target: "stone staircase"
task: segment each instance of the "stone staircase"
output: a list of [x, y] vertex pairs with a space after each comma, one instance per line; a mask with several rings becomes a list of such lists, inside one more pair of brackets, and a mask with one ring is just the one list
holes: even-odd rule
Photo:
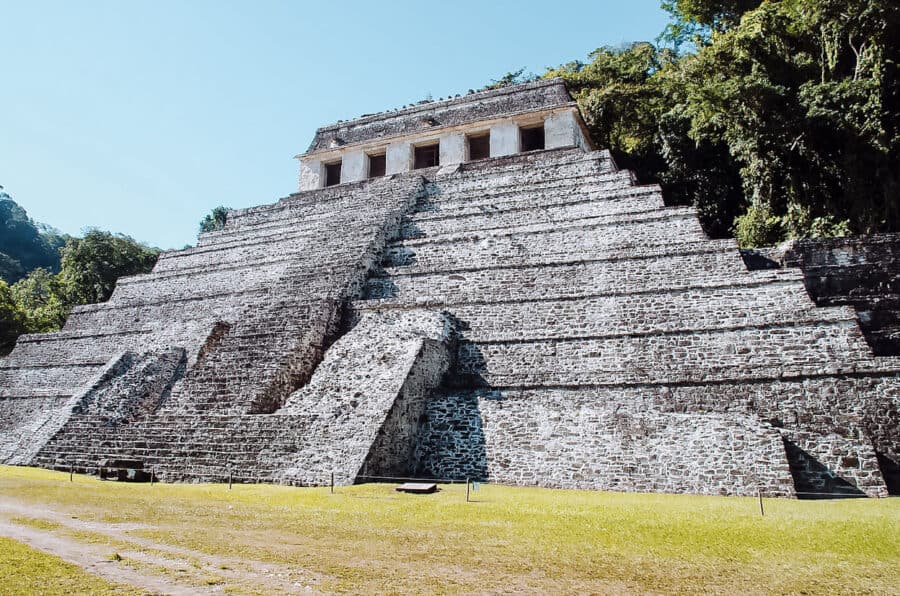
[[398, 239], [387, 247], [382, 269], [368, 279], [365, 299], [354, 304], [359, 311], [384, 312], [424, 308], [444, 310], [458, 325], [459, 341], [455, 364], [429, 403], [416, 457], [420, 474], [446, 478], [486, 478], [500, 482], [583, 488], [736, 494], [792, 494], [803, 489], [876, 495], [887, 494], [877, 463], [878, 449], [896, 458], [898, 446], [882, 428], [898, 400], [900, 362], [895, 358], [875, 358], [863, 338], [851, 307], [817, 308], [804, 290], [802, 274], [789, 270], [747, 271], [734, 241], [707, 240], [692, 209], [665, 206], [658, 188], [636, 186], [628, 173], [618, 172], [606, 152], [552, 151], [443, 169], [428, 178], [427, 195], [405, 219]]
[[[296, 387], [308, 382], [340, 327], [346, 301], [359, 293], [370, 269], [381, 260], [385, 243], [398, 233], [401, 218], [423, 191], [422, 177], [410, 176], [297, 194], [272, 205], [231, 212], [224, 230], [202, 235], [197, 248], [164, 253], [151, 273], [121, 280], [108, 303], [76, 308], [62, 333], [24, 337], [0, 370], [3, 380], [0, 413], [9, 413], [0, 440], [6, 460], [52, 467], [98, 470], [108, 461], [140, 461], [162, 479], [202, 479], [213, 473], [244, 479], [282, 479], [301, 443], [310, 439], [304, 431], [312, 422], [307, 412], [273, 416]], [[103, 376], [123, 352], [140, 362], [154, 351], [177, 349], [184, 355], [184, 365], [152, 404], [123, 415], [123, 404], [146, 401], [147, 390], [140, 378]], [[321, 436], [312, 444], [322, 450]], [[310, 481], [311, 467], [302, 481]]]
[[435, 168], [293, 195], [274, 204], [231, 212], [223, 230], [201, 234], [197, 247], [162, 254], [152, 273], [121, 280], [109, 303], [77, 307], [61, 333], [26, 336], [0, 365], [0, 460], [93, 472], [118, 461], [138, 462], [160, 480], [279, 482], [300, 485], [353, 482], [373, 476], [422, 476], [560, 487], [723, 494], [886, 494], [884, 462], [900, 462], [897, 434], [900, 358], [872, 355], [851, 305], [817, 307], [806, 292], [802, 271], [789, 269], [747, 270], [733, 240], [707, 240], [691, 208], [665, 206], [658, 187], [636, 185], [630, 173], [618, 171], [608, 153], [556, 149]]

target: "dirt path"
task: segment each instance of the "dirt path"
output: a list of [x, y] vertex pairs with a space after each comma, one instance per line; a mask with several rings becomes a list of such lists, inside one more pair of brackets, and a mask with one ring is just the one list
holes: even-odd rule
[[[59, 557], [105, 579], [128, 584], [156, 593], [173, 594], [224, 593], [225, 587], [252, 593], [271, 593], [306, 594], [315, 592], [314, 586], [322, 577], [306, 570], [258, 561], [214, 556], [194, 550], [163, 544], [131, 533], [138, 530], [152, 528], [141, 524], [121, 524], [82, 520], [67, 512], [51, 509], [43, 505], [23, 503], [9, 498], [0, 498], [0, 534]], [[107, 544], [90, 544], [65, 534], [73, 532], [91, 532], [122, 543], [114, 548]], [[41, 529], [13, 521], [17, 517], [37, 519], [58, 524], [59, 528]], [[110, 560], [113, 549], [121, 557], [121, 561]]]
[[[179, 585], [159, 576], [148, 575], [118, 564], [108, 558], [109, 553], [103, 549], [64, 538], [48, 532], [17, 524], [4, 520], [0, 520], [0, 535], [16, 540], [31, 547], [56, 556], [67, 562], [78, 566], [88, 572], [115, 583], [128, 584], [155, 594], [187, 595], [199, 593], [196, 587]], [[203, 593], [214, 593], [212, 589]]]

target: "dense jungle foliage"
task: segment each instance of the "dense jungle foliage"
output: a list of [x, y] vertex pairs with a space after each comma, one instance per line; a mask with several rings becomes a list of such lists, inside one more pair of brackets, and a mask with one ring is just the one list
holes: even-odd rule
[[[696, 205], [707, 233], [715, 237], [736, 236], [742, 246], [770, 245], [786, 239], [900, 231], [900, 142], [896, 136], [900, 117], [900, 82], [897, 75], [900, 50], [900, 3], [895, 0], [808, 0], [756, 1], [668, 0], [662, 3], [673, 19], [654, 44], [643, 42], [620, 48], [599, 48], [585, 62], [577, 61], [549, 69], [544, 77], [563, 76], [579, 103], [596, 143], [611, 150], [620, 165], [636, 170], [643, 182], [660, 182], [670, 202]], [[493, 83], [499, 85], [521, 79], [521, 70]]]
[[9, 351], [20, 334], [53, 331], [60, 329], [73, 306], [104, 301], [110, 297], [119, 276], [148, 272], [155, 264], [159, 250], [145, 246], [126, 236], [97, 230], [88, 230], [82, 238], [64, 236], [32, 221], [21, 207], [4, 193], [0, 201], [0, 264], [12, 264], [3, 270], [0, 282], [0, 356]]
[[0, 187], [0, 279], [12, 284], [25, 276], [31, 270], [41, 267], [58, 272], [60, 261], [59, 250], [65, 243], [66, 237], [57, 231], [32, 221], [21, 207]]

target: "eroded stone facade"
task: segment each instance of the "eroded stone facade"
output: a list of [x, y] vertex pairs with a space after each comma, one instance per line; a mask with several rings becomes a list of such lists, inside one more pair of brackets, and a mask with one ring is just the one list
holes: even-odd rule
[[[808, 495], [812, 494], [885, 495], [895, 490], [900, 455], [900, 358], [874, 349], [858, 323], [860, 304], [818, 296], [816, 288], [848, 287], [846, 264], [881, 261], [863, 248], [795, 251], [795, 259], [757, 255], [773, 267], [747, 267], [734, 241], [708, 240], [691, 208], [665, 206], [658, 187], [636, 185], [632, 174], [618, 170], [607, 152], [591, 150], [576, 110], [560, 81], [541, 82], [387, 113], [320, 129], [301, 163], [301, 192], [270, 205], [230, 212], [224, 230], [200, 235], [198, 247], [164, 253], [151, 274], [121, 279], [109, 303], [76, 308], [61, 333], [26, 336], [0, 365], [0, 461], [95, 472], [115, 461], [139, 462], [160, 480], [268, 481], [303, 485], [353, 482], [380, 476], [418, 476], [572, 488], [734, 494]], [[421, 141], [439, 143], [442, 165], [410, 171], [411, 148]], [[491, 130], [489, 159], [466, 160], [467, 135]], [[522, 127], [542, 122], [546, 149], [522, 153]], [[341, 184], [321, 189], [322, 163], [341, 157]], [[364, 180], [367, 152], [385, 155], [386, 175]], [[879, 278], [897, 281], [895, 260]]]

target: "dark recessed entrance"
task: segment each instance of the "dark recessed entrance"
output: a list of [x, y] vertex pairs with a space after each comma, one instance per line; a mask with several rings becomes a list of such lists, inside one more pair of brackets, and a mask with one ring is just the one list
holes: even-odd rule
[[386, 157], [385, 153], [380, 155], [368, 155], [369, 162], [368, 177], [371, 178], [384, 176], [386, 172]]
[[467, 136], [469, 160], [478, 160], [490, 157], [490, 133], [485, 133], [483, 134]]
[[414, 169], [419, 169], [437, 166], [439, 165], [439, 144], [437, 143], [428, 145], [418, 146], [414, 148]]
[[325, 164], [325, 185], [326, 187], [340, 184], [341, 174], [341, 162], [339, 161], [333, 163]]
[[543, 124], [538, 126], [525, 128], [520, 129], [521, 147], [521, 151], [524, 152], [539, 150], [543, 150], [545, 147], [545, 136]]

